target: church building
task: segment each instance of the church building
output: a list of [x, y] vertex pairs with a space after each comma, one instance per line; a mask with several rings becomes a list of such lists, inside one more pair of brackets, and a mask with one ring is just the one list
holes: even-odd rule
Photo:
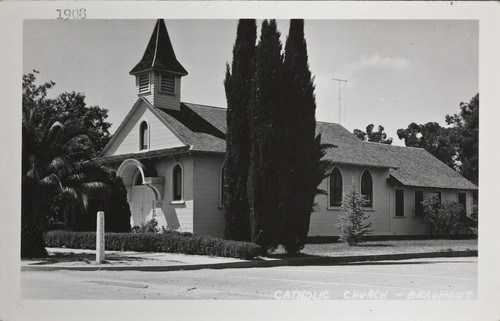
[[[117, 169], [117, 175], [123, 178], [132, 215], [130, 224], [139, 225], [155, 217], [160, 226], [201, 235], [222, 237], [224, 228], [223, 198], [224, 190], [223, 171], [226, 146], [226, 109], [217, 107], [181, 102], [181, 79], [189, 74], [177, 59], [163, 20], [158, 19], [142, 59], [129, 73], [135, 77], [137, 99], [109, 142], [101, 153], [99, 160]], [[457, 201], [464, 205], [469, 216], [472, 211], [473, 192], [478, 188], [424, 149], [389, 145], [361, 141], [350, 132], [338, 124], [317, 121], [317, 132], [321, 133], [323, 142], [334, 144], [337, 148], [330, 148], [326, 156], [335, 163], [331, 177], [323, 182], [320, 187], [329, 193], [317, 197], [315, 211], [311, 215], [309, 236], [339, 236], [337, 225], [340, 216], [344, 215], [340, 207], [342, 193], [354, 188], [366, 196], [369, 202], [366, 206], [375, 235], [422, 235], [426, 233], [421, 202], [427, 193], [438, 193], [442, 201]]]

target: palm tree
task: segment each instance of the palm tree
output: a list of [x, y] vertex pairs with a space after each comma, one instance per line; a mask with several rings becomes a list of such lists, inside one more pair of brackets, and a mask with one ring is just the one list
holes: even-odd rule
[[77, 143], [80, 139], [89, 139], [84, 129], [67, 127], [62, 123], [53, 119], [45, 119], [33, 105], [25, 104], [23, 108], [22, 132], [22, 228], [21, 256], [43, 256], [45, 252], [43, 238], [43, 234], [46, 230], [48, 218], [53, 211], [51, 205], [52, 200], [57, 196], [63, 201], [65, 215], [68, 225], [80, 216], [85, 215], [89, 199], [98, 195], [104, 196], [103, 201], [109, 191], [110, 170], [100, 165], [89, 162], [90, 154]]

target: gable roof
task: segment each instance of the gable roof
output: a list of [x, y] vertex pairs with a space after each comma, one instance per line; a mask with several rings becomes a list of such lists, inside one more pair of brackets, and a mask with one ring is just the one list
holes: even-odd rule
[[187, 103], [181, 103], [179, 111], [169, 109], [152, 107], [172, 129], [182, 136], [185, 141], [191, 146], [190, 150], [194, 151], [207, 152], [225, 153], [226, 149], [226, 109]]
[[[470, 190], [476, 190], [477, 186], [470, 182], [424, 149], [420, 148], [406, 147], [361, 141], [345, 128], [338, 124], [317, 121], [317, 133], [321, 133], [323, 142], [332, 144], [337, 147], [328, 149], [325, 157], [338, 164], [368, 167], [388, 168], [392, 179], [403, 185], [413, 187]], [[226, 150], [226, 109], [222, 108], [189, 103], [181, 103], [179, 111], [154, 107], [144, 99], [150, 109], [162, 119], [163, 123], [188, 145], [190, 149], [178, 149], [175, 153], [193, 151], [225, 154]], [[105, 157], [108, 161], [134, 157], [136, 154]], [[149, 155], [155, 157], [169, 154], [172, 150], [162, 150]], [[138, 157], [149, 156], [143, 153], [137, 153]]]
[[173, 72], [184, 76], [188, 74], [182, 65], [177, 60], [163, 19], [158, 19], [155, 26], [149, 42], [141, 60], [130, 72], [130, 74], [135, 74], [142, 71], [148, 70], [153, 68], [156, 69]]
[[367, 142], [363, 142], [364, 148], [368, 150], [377, 150], [380, 159], [393, 161], [397, 167], [390, 169], [390, 176], [400, 184], [413, 187], [450, 189], [477, 190], [477, 186], [466, 179], [454, 170], [425, 150], [421, 148], [407, 147]]

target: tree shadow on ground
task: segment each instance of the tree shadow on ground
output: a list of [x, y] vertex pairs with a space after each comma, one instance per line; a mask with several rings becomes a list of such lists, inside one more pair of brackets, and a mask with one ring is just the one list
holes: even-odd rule
[[285, 253], [272, 253], [266, 255], [266, 258], [280, 259], [295, 258], [306, 258], [323, 257], [323, 255], [317, 255], [302, 253], [293, 254], [293, 255]]
[[450, 263], [475, 263], [475, 261], [463, 261], [455, 260], [451, 261], [449, 260], [443, 261], [441, 260], [437, 261], [433, 260], [435, 261], [421, 261], [417, 262], [399, 261], [375, 261], [353, 262], [349, 262], [329, 264], [323, 264], [326, 265], [343, 265], [352, 266], [373, 265], [408, 265], [427, 264]]
[[394, 245], [392, 244], [367, 244], [359, 243], [361, 244], [357, 244], [356, 247], [394, 247]]
[[[47, 265], [61, 263], [77, 263], [94, 264], [96, 260], [96, 255], [92, 253], [76, 253], [70, 252], [68, 253], [54, 253], [45, 258], [39, 258], [37, 262], [32, 263], [29, 265]], [[147, 258], [147, 259], [137, 256], [130, 256], [111, 254], [107, 254], [104, 263], [122, 263], [139, 262], [147, 260], [149, 261], [154, 260], [152, 261], [158, 260], [153, 258]], [[180, 261], [175, 261], [169, 260], [169, 262], [178, 262]]]

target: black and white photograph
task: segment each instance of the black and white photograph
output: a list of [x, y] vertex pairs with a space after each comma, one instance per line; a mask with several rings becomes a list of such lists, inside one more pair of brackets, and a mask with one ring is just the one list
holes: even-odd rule
[[[8, 173], [2, 186], [2, 202], [5, 206], [2, 247], [2, 320], [89, 319], [163, 319], [169, 315], [175, 319], [256, 319], [258, 309], [272, 319], [331, 318], [334, 309], [340, 318], [494, 320], [500, 316], [493, 303], [498, 299], [498, 219], [495, 214], [496, 181], [495, 150], [498, 96], [499, 46], [495, 40], [494, 17], [499, 18], [498, 6], [484, 3], [357, 3], [261, 3], [169, 2], [144, 5], [126, 1], [121, 4], [80, 2], [39, 5], [40, 15], [25, 6], [0, 5], [3, 44], [14, 47], [2, 52], [2, 83], [10, 83], [0, 104], [7, 116], [2, 127], [2, 164]], [[3, 29], [12, 21], [12, 33]]]

